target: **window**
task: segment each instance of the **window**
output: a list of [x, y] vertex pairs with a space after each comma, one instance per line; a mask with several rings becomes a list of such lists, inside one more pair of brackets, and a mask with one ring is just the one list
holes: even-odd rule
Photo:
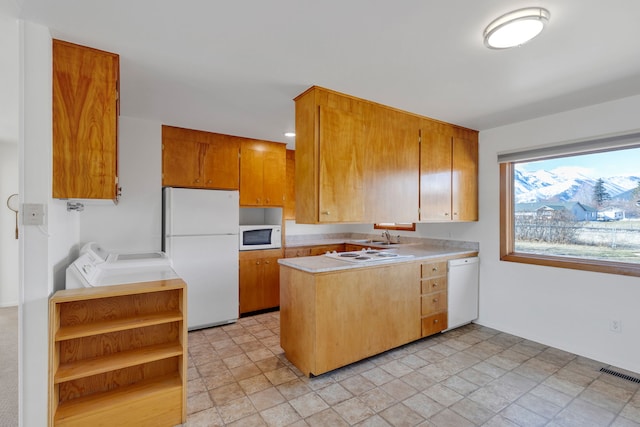
[[414, 223], [375, 223], [374, 225], [374, 229], [400, 230], [411, 231], [415, 231], [416, 229], [416, 224]]
[[640, 135], [618, 137], [616, 145], [610, 140], [593, 140], [588, 142], [500, 155], [501, 243], [500, 250], [501, 260], [610, 273], [640, 276]]

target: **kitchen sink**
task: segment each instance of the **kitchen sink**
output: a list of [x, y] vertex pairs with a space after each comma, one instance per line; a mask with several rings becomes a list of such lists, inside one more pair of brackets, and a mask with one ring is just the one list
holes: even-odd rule
[[392, 245], [399, 244], [396, 242], [391, 242], [391, 243], [384, 241], [380, 241], [374, 240], [368, 239], [370, 240], [357, 240], [351, 241], [354, 243], [359, 244], [363, 244], [382, 245]]

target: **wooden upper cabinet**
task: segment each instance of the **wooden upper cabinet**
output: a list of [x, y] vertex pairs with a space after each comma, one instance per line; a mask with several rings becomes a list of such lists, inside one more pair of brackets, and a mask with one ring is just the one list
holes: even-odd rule
[[320, 106], [319, 115], [319, 222], [358, 222], [363, 220], [365, 215], [365, 184], [364, 173], [365, 143], [365, 120], [364, 115], [327, 107]]
[[283, 206], [285, 198], [286, 152], [286, 145], [281, 143], [247, 139], [243, 138], [240, 145], [240, 206]]
[[477, 219], [477, 132], [315, 86], [295, 98], [296, 116], [296, 222], [301, 223], [378, 223], [382, 222], [409, 223], [420, 221], [469, 221]]
[[284, 215], [283, 219], [288, 220], [295, 220], [295, 151], [287, 149], [286, 152], [286, 179], [285, 177], [286, 185], [285, 192], [284, 211]]
[[52, 46], [53, 61], [52, 90], [53, 151], [52, 156], [53, 185], [52, 192], [54, 198], [108, 199], [117, 200], [118, 192], [117, 160], [119, 99], [119, 56], [114, 54], [54, 39]]
[[453, 220], [464, 221], [478, 221], [478, 141], [477, 134], [465, 138], [457, 137], [453, 137], [452, 194], [452, 202]]
[[366, 180], [365, 205], [370, 212], [365, 216], [377, 222], [411, 223], [418, 221], [419, 185], [418, 177], [420, 148], [419, 143], [419, 119], [412, 115], [386, 108], [377, 108], [372, 115], [372, 119], [367, 127], [365, 173]]
[[452, 126], [436, 123], [424, 125], [421, 134], [420, 167], [420, 221], [478, 221], [478, 143], [477, 132]]
[[419, 123], [416, 117], [387, 107], [318, 87], [313, 87], [296, 98], [296, 221], [301, 223], [364, 222], [412, 222], [418, 219], [418, 195], [419, 147], [418, 143]]
[[451, 221], [451, 184], [452, 152], [451, 137], [447, 135], [433, 132], [422, 132], [421, 139], [420, 164], [420, 221]]
[[237, 190], [239, 186], [239, 154], [240, 138], [221, 134], [180, 128], [162, 125], [162, 185], [175, 187]]

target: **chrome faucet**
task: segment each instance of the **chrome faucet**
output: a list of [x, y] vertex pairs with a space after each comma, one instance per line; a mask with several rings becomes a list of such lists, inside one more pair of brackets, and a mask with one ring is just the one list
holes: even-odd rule
[[388, 244], [391, 244], [391, 237], [389, 232], [387, 231], [389, 230], [385, 230], [382, 234], [382, 235], [386, 240]]

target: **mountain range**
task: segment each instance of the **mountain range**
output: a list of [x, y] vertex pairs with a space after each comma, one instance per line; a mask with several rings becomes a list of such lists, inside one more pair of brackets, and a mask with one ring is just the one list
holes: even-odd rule
[[[561, 167], [549, 171], [545, 170], [539, 170], [530, 172], [522, 169], [516, 168], [514, 172], [514, 190], [516, 203], [555, 202], [563, 202], [576, 201], [592, 205], [592, 199], [594, 188], [598, 178], [593, 178], [583, 173], [581, 168], [567, 167]], [[640, 176], [624, 176], [602, 177], [604, 188], [613, 200], [629, 200], [640, 183]]]

